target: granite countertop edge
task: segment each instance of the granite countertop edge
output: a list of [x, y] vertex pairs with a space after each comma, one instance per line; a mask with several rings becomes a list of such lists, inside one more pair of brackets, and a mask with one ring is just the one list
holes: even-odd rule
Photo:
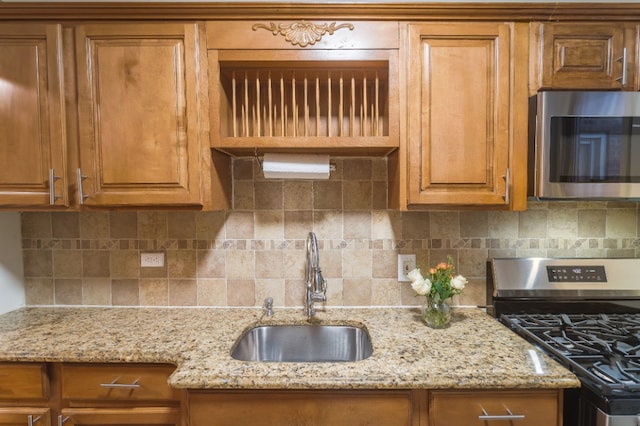
[[202, 389], [507, 389], [573, 388], [581, 386], [575, 375], [480, 309], [474, 308], [455, 308], [451, 325], [444, 330], [434, 330], [423, 325], [417, 308], [328, 308], [318, 313], [313, 321], [320, 324], [347, 324], [365, 327], [370, 333], [373, 345], [373, 355], [363, 361], [335, 363], [273, 363], [237, 361], [229, 356], [233, 344], [244, 331], [261, 324], [307, 324], [301, 309], [276, 309], [274, 317], [265, 318], [259, 308], [131, 308], [109, 307], [28, 307], [0, 315], [0, 362], [139, 363], [163, 363], [177, 365], [168, 383], [175, 388]]

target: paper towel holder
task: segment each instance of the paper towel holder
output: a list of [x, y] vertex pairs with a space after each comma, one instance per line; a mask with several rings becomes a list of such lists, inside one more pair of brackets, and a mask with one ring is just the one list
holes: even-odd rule
[[329, 179], [330, 173], [336, 170], [336, 165], [330, 162], [330, 156], [325, 154], [275, 153], [265, 153], [261, 158], [256, 147], [254, 154], [255, 159], [263, 172], [265, 179], [291, 179], [324, 180]]

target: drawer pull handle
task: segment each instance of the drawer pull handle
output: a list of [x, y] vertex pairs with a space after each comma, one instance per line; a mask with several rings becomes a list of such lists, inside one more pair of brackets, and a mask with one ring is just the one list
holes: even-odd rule
[[41, 416], [34, 417], [33, 415], [29, 415], [28, 418], [28, 426], [34, 426], [34, 423], [39, 422], [37, 421], [41, 420]]
[[70, 416], [64, 417], [61, 415], [59, 415], [58, 418], [58, 426], [64, 426], [62, 425], [70, 419]]
[[524, 420], [526, 415], [522, 414], [513, 414], [506, 406], [505, 409], [508, 414], [504, 415], [489, 415], [487, 411], [482, 407], [481, 407], [483, 414], [478, 416], [478, 419], [482, 421], [495, 420], [499, 421], [504, 420], [504, 421], [519, 420]]
[[140, 387], [142, 386], [138, 383], [139, 379], [136, 379], [133, 383], [127, 384], [117, 383], [118, 378], [117, 380], [116, 378], [113, 382], [109, 383], [102, 383], [98, 386], [105, 388], [131, 389], [135, 389]]

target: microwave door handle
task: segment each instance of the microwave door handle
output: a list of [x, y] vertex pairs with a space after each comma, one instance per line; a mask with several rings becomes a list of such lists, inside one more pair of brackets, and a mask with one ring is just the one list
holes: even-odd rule
[[622, 73], [621, 77], [616, 78], [616, 81], [619, 81], [622, 87], [625, 87], [627, 84], [627, 48], [623, 48], [622, 56], [618, 58], [616, 60], [622, 64]]

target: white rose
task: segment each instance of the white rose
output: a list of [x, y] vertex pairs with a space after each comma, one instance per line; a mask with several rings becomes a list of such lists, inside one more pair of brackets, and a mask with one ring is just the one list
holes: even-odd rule
[[412, 287], [417, 294], [422, 295], [426, 295], [431, 289], [432, 285], [430, 280], [428, 279], [424, 279], [420, 279], [414, 280], [412, 284]]
[[451, 285], [454, 289], [459, 290], [460, 290], [464, 289], [468, 281], [465, 277], [461, 275], [458, 275], [451, 279]]
[[424, 277], [422, 276], [419, 268], [414, 268], [414, 269], [410, 271], [407, 275], [408, 278], [413, 281], [424, 280]]

